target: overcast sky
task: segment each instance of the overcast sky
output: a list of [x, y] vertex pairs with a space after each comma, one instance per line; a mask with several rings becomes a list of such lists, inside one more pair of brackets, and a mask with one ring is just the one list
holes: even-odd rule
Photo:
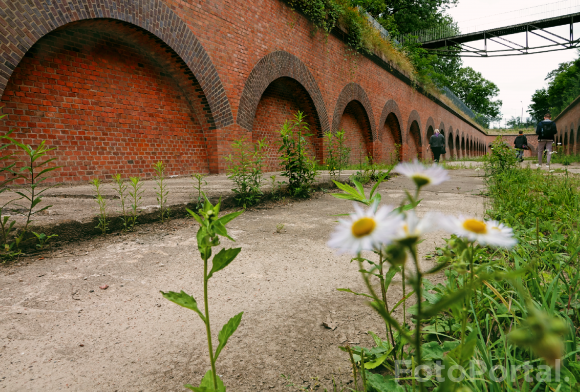
[[[535, 90], [544, 87], [546, 74], [556, 68], [559, 63], [572, 60], [577, 56], [576, 49], [538, 54], [507, 57], [485, 58], [464, 58], [464, 65], [469, 66], [482, 73], [485, 78], [494, 82], [500, 89], [499, 99], [503, 101], [502, 113], [505, 120], [515, 116], [521, 116], [523, 107], [524, 117], [528, 116], [526, 111], [531, 101], [531, 97]], [[463, 33], [470, 29], [480, 30], [541, 19], [547, 17], [566, 14], [580, 11], [580, 0], [568, 0], [562, 1], [544, 0], [460, 0], [458, 6], [451, 9], [447, 12], [458, 22]], [[569, 36], [569, 25], [548, 30], [565, 37]], [[525, 43], [525, 35], [520, 34], [504, 37], [515, 42]], [[575, 35], [580, 36], [580, 24], [574, 24]], [[473, 43], [474, 46], [481, 47], [482, 43]], [[526, 9], [526, 11], [510, 12], [510, 11]]]

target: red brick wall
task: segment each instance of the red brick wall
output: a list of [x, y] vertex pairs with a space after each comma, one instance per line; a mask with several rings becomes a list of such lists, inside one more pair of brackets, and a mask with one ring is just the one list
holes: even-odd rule
[[298, 110], [303, 112], [310, 131], [309, 134], [316, 135], [307, 138], [308, 144], [305, 146], [310, 157], [315, 159], [317, 155], [317, 144], [319, 131], [318, 126], [313, 120], [314, 116], [308, 96], [303, 92], [301, 86], [290, 78], [280, 78], [269, 86], [261, 97], [256, 113], [252, 135], [252, 139], [254, 143], [265, 138], [268, 145], [267, 156], [268, 156], [265, 168], [270, 171], [276, 171], [280, 170], [280, 154], [278, 150], [281, 144], [281, 137], [280, 132], [281, 126], [286, 120], [293, 121]]
[[387, 117], [383, 126], [381, 135], [382, 143], [382, 148], [383, 150], [381, 155], [384, 162], [395, 163], [400, 160], [402, 160], [402, 139], [400, 125], [395, 114], [390, 113]]
[[569, 154], [580, 154], [580, 99], [577, 98], [574, 102], [559, 115], [555, 120], [558, 130], [557, 141], [561, 143], [565, 147], [565, 151]]
[[54, 181], [87, 181], [93, 177], [107, 178], [116, 172], [128, 176], [151, 176], [152, 164], [161, 159], [168, 166], [168, 174], [187, 174], [193, 172], [208, 172], [207, 149], [200, 123], [188, 102], [187, 96], [167, 70], [129, 39], [121, 38], [129, 33], [123, 26], [110, 24], [111, 29], [97, 29], [78, 26], [51, 33], [40, 40], [21, 62], [12, 76], [2, 98], [3, 112], [8, 115], [0, 124], [0, 130], [4, 132], [13, 129], [15, 138], [27, 144], [36, 145], [45, 138], [50, 147], [57, 147], [50, 155], [57, 157], [56, 164], [63, 166]]
[[[245, 1], [240, 0], [187, 2], [176, 0], [109, 0], [94, 8], [92, 0], [71, 0], [65, 3], [49, 0], [42, 2], [48, 7], [40, 10], [25, 0], [0, 3], [0, 25], [9, 27], [3, 34], [5, 46], [0, 46], [0, 89], [9, 115], [8, 124], [19, 126], [18, 137], [29, 140], [47, 135], [59, 142], [59, 156], [67, 167], [62, 170], [59, 180], [79, 181], [95, 175], [105, 178], [116, 171], [147, 174], [151, 163], [159, 158], [167, 161], [173, 174], [187, 174], [192, 171], [224, 172], [232, 141], [242, 136], [273, 135], [290, 112], [302, 105], [308, 108], [317, 139], [312, 143], [320, 147], [322, 132], [335, 130], [342, 122], [352, 129], [350, 143], [355, 146], [360, 142], [360, 127], [368, 127], [372, 136], [367, 144], [376, 159], [389, 160], [395, 144], [387, 131], [394, 115], [400, 127], [402, 143], [401, 158], [411, 159], [417, 155], [426, 156], [426, 129], [427, 119], [445, 129], [482, 141], [487, 138], [470, 123], [410, 85], [409, 81], [386, 61], [377, 57], [355, 56], [339, 35], [314, 34], [312, 23], [279, 0]], [[51, 103], [38, 106], [63, 116], [29, 122], [26, 114], [14, 110], [23, 103], [15, 92], [36, 82], [30, 71], [39, 57], [68, 68], [54, 72], [59, 76], [50, 82], [57, 88], [33, 93], [59, 99], [37, 99]], [[82, 87], [77, 99], [88, 93], [95, 107], [104, 108], [98, 113], [65, 113], [65, 99], [66, 78], [74, 78]], [[64, 49], [67, 34], [85, 28], [110, 35], [103, 51], [95, 52], [93, 46], [83, 43], [77, 52]], [[89, 123], [82, 131], [93, 133], [81, 151], [76, 148], [80, 126]], [[96, 70], [78, 72], [65, 62], [90, 63]], [[364, 113], [344, 110], [354, 100], [362, 105]], [[29, 9], [39, 20], [33, 26], [21, 12]], [[45, 42], [53, 41], [64, 48], [57, 55]], [[267, 87], [281, 78], [293, 79], [284, 86]], [[414, 120], [417, 125], [414, 136], [409, 133]], [[20, 60], [35, 42], [31, 55]], [[317, 158], [322, 160], [322, 151], [317, 147]], [[58, 14], [51, 15], [51, 9], [59, 9]], [[272, 151], [271, 168], [276, 160]], [[55, 124], [52, 129], [43, 124]]]
[[353, 164], [359, 164], [360, 161], [365, 162], [365, 160], [368, 155], [372, 155], [372, 146], [370, 138], [370, 129], [364, 109], [358, 102], [352, 101], [347, 106], [341, 118], [339, 125], [339, 130], [344, 130], [346, 141], [345, 146], [350, 149], [349, 163]]

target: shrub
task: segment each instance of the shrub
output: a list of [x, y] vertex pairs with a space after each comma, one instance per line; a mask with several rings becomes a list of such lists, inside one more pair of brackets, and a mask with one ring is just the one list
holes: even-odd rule
[[261, 187], [263, 180], [263, 168], [266, 155], [267, 144], [265, 139], [260, 140], [256, 143], [249, 143], [245, 137], [235, 141], [232, 145], [234, 153], [225, 158], [228, 163], [227, 171], [229, 179], [233, 181], [236, 187], [232, 190], [235, 194], [236, 205], [245, 207], [252, 206], [259, 202], [263, 194]]
[[283, 169], [282, 176], [288, 177], [288, 191], [292, 197], [306, 198], [311, 194], [314, 181], [317, 174], [316, 164], [314, 160], [309, 157], [306, 149], [307, 141], [304, 137], [310, 137], [308, 125], [302, 112], [298, 111], [292, 120], [286, 120], [282, 126], [280, 133], [282, 140], [279, 150]]

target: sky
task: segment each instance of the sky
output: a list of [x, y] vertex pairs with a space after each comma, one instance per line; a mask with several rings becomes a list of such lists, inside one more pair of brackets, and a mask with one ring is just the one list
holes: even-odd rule
[[[529, 116], [526, 111], [531, 102], [531, 96], [536, 90], [546, 86], [545, 76], [560, 63], [572, 60], [577, 57], [576, 49], [571, 49], [547, 53], [508, 57], [484, 58], [463, 58], [464, 66], [469, 66], [481, 73], [483, 77], [495, 83], [500, 89], [499, 99], [503, 100], [502, 113], [504, 121], [514, 116], [518, 117], [522, 115], [522, 107], [524, 119]], [[571, 12], [580, 12], [580, 0], [567, 0], [563, 1], [547, 0], [459, 0], [458, 5], [446, 12], [459, 23], [463, 33], [470, 29], [476, 31], [541, 19], [545, 17], [563, 15]], [[550, 29], [548, 30], [565, 37], [569, 35], [569, 25]], [[525, 43], [525, 35], [519, 34], [504, 37], [512, 41]], [[574, 25], [575, 35], [580, 36], [580, 23]], [[523, 9], [527, 11], [509, 12]], [[481, 47], [482, 43], [472, 44]], [[492, 127], [498, 127], [496, 122]]]

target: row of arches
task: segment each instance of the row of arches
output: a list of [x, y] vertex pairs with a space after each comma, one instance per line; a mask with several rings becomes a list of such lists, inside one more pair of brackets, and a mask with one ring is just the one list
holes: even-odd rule
[[580, 153], [580, 147], [577, 146], [580, 144], [580, 124], [575, 131], [574, 123], [572, 123], [559, 130], [556, 136], [555, 141], [561, 147], [564, 154], [574, 155]]
[[[31, 38], [17, 48], [3, 47], [0, 53], [6, 67], [1, 70], [0, 91], [5, 118], [0, 121], [0, 131], [15, 130], [14, 137], [30, 145], [48, 138], [62, 169], [56, 181], [85, 181], [93, 177], [106, 177], [114, 173], [129, 175], [152, 174], [151, 163], [163, 160], [172, 174], [223, 171], [224, 157], [233, 138], [245, 136], [255, 141], [265, 139], [269, 142], [267, 169], [276, 170], [278, 164], [276, 138], [281, 124], [299, 110], [305, 113], [310, 132], [308, 139], [311, 156], [322, 163], [326, 157], [323, 134], [344, 129], [352, 163], [371, 155], [378, 161], [399, 161], [412, 158], [427, 159], [426, 146], [435, 126], [432, 117], [423, 122], [415, 109], [404, 119], [397, 103], [391, 99], [383, 104], [378, 124], [367, 92], [358, 83], [348, 83], [337, 93], [331, 116], [318, 84], [308, 68], [298, 57], [281, 50], [270, 53], [259, 60], [245, 80], [239, 96], [228, 96], [218, 73], [208, 54], [187, 25], [161, 1], [142, 0], [148, 6], [133, 14], [130, 0], [111, 0], [105, 12], [96, 14], [89, 0], [79, 0], [76, 8], [58, 5], [63, 14], [56, 19], [47, 14], [41, 15], [53, 29], [44, 33], [26, 30], [28, 25], [12, 18], [4, 21], [17, 33]], [[485, 149], [479, 137], [439, 123], [446, 138], [448, 157], [474, 156], [484, 153]], [[169, 22], [162, 24], [148, 23], [153, 15]], [[230, 99], [237, 104], [237, 112], [231, 108]]]

